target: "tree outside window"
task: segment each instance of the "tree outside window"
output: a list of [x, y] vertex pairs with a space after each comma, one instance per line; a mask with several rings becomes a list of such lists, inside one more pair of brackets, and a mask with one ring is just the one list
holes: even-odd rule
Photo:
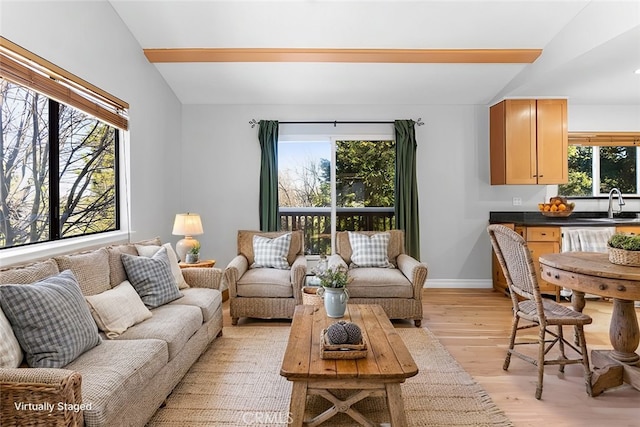
[[72, 107], [59, 103], [36, 92], [0, 78], [0, 107], [2, 111], [0, 122], [0, 153], [2, 157], [0, 164], [0, 249], [69, 237], [114, 230], [118, 228], [117, 189], [117, 166], [118, 130]]

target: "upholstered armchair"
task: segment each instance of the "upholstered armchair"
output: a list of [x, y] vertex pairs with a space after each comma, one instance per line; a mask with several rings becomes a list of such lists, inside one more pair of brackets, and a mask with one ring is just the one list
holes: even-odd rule
[[[272, 250], [271, 246], [273, 242], [278, 243], [275, 239], [284, 237], [288, 232], [267, 232], [240, 230], [237, 236], [238, 255], [233, 259], [225, 269], [224, 276], [229, 289], [230, 305], [230, 315], [232, 319], [232, 324], [236, 325], [240, 317], [269, 318], [292, 318], [296, 305], [302, 304], [302, 288], [304, 284], [306, 273], [306, 259], [304, 255], [302, 230], [290, 232], [291, 236], [288, 249], [275, 261], [281, 263], [274, 266], [267, 266], [268, 262], [261, 266], [256, 265], [256, 255], [254, 251], [254, 236], [258, 236], [262, 244]], [[257, 258], [263, 258], [264, 253], [261, 248]]]
[[[427, 277], [427, 266], [406, 254], [404, 248], [404, 230], [388, 230], [389, 238], [387, 246], [388, 266], [370, 267], [371, 263], [361, 262], [362, 266], [357, 266], [352, 258], [356, 255], [359, 260], [363, 260], [363, 251], [357, 246], [355, 255], [347, 231], [338, 232], [336, 236], [336, 254], [329, 257], [329, 267], [341, 264], [349, 268], [348, 275], [351, 281], [348, 285], [349, 303], [360, 304], [378, 304], [382, 307], [390, 319], [413, 319], [416, 327], [420, 327], [423, 315], [422, 300], [422, 289]], [[359, 239], [365, 243], [381, 232], [360, 231], [355, 233], [360, 235]], [[365, 261], [369, 259], [372, 251], [365, 247], [364, 252]], [[362, 235], [368, 236], [362, 239]]]

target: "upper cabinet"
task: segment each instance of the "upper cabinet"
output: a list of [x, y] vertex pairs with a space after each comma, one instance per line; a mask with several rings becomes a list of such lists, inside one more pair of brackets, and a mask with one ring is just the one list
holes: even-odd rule
[[568, 146], [567, 123], [567, 99], [508, 99], [490, 107], [490, 152], [491, 184], [562, 184], [568, 182]]

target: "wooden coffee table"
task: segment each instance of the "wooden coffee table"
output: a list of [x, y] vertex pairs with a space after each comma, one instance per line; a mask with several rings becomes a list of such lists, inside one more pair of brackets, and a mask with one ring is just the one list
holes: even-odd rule
[[[327, 316], [323, 306], [300, 305], [296, 307], [292, 323], [288, 344], [283, 360], [280, 374], [293, 382], [290, 404], [291, 425], [314, 427], [339, 413], [345, 413], [364, 426], [376, 426], [363, 414], [351, 406], [355, 403], [369, 396], [385, 396], [392, 426], [396, 427], [407, 426], [400, 384], [418, 373], [418, 369], [412, 357], [383, 310], [379, 305], [363, 305], [349, 304], [343, 319], [332, 319]], [[321, 331], [338, 320], [344, 320], [356, 323], [361, 329], [368, 348], [366, 359], [321, 359], [320, 348]], [[304, 420], [307, 395], [319, 395], [331, 402], [334, 406], [309, 420]], [[354, 391], [343, 401], [329, 390], [349, 390]]]

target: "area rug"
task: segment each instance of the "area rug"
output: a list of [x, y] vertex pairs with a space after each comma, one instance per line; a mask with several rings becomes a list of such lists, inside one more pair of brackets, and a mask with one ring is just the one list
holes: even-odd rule
[[[290, 328], [286, 326], [225, 326], [223, 336], [217, 339], [193, 366], [174, 390], [163, 407], [159, 409], [150, 422], [148, 427], [223, 426], [287, 426], [291, 383], [278, 374], [286, 346]], [[485, 392], [448, 352], [431, 332], [423, 328], [397, 328], [398, 332], [410, 351], [420, 371], [418, 375], [408, 379], [401, 385], [409, 426], [509, 426], [513, 425]], [[382, 426], [389, 425], [386, 403], [382, 397], [373, 397], [357, 403], [354, 407]], [[308, 415], [316, 414], [329, 407], [325, 400], [317, 396], [307, 398]], [[324, 422], [321, 426], [336, 427], [359, 425], [343, 413]]]

